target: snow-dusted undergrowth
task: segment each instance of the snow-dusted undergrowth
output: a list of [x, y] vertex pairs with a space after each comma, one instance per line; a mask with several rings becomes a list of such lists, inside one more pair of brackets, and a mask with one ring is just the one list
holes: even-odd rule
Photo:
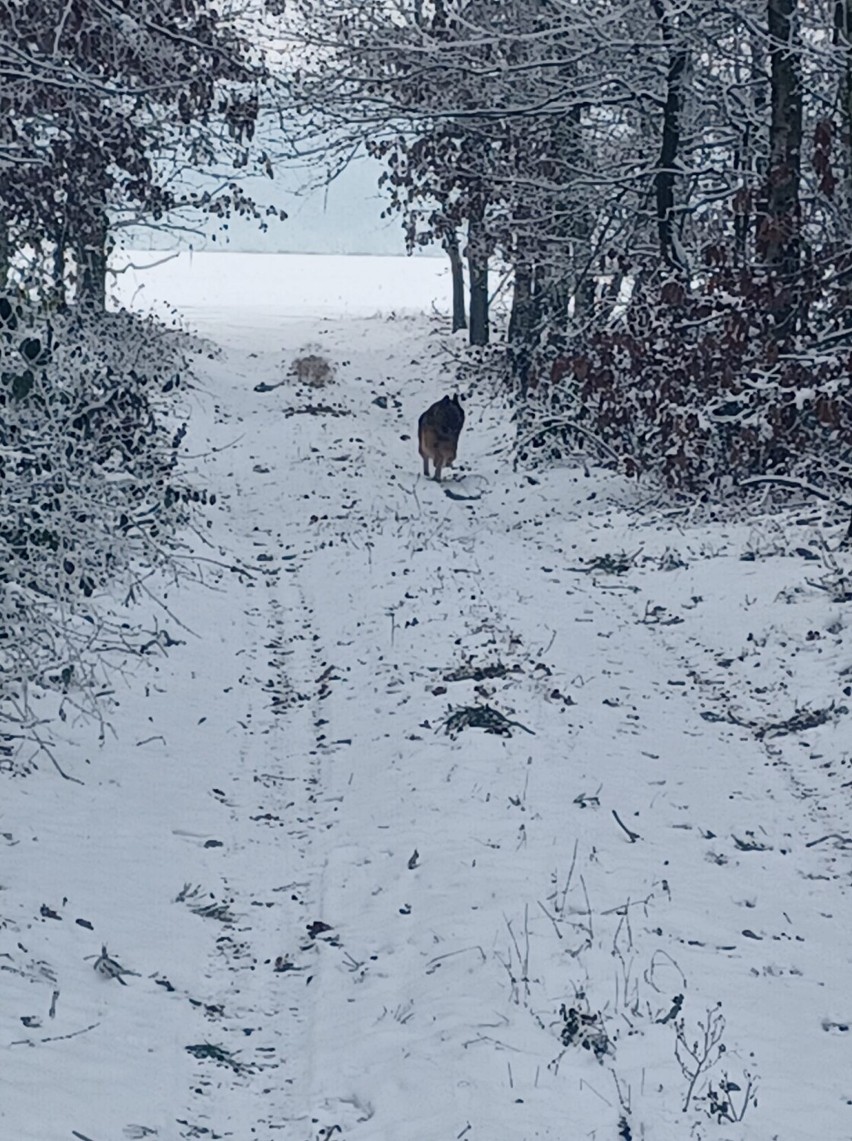
[[15, 728], [3, 741], [44, 741], [41, 728], [50, 717], [99, 712], [98, 693], [111, 685], [106, 663], [157, 640], [157, 631], [136, 628], [127, 613], [108, 615], [102, 595], [145, 596], [147, 580], [158, 571], [182, 572], [186, 544], [183, 532], [192, 519], [192, 501], [207, 498], [205, 491], [188, 487], [177, 469], [183, 430], [179, 390], [188, 384], [189, 355], [176, 332], [125, 313], [96, 317], [88, 313], [52, 314], [22, 301], [0, 298], [0, 656], [0, 706]]
[[[196, 304], [191, 318], [223, 351], [205, 362], [188, 444], [201, 482], [221, 497], [209, 531], [219, 562], [238, 558], [253, 569], [166, 591], [184, 643], [123, 675], [107, 743], [98, 748], [86, 723], [62, 725], [55, 747], [84, 786], [62, 783], [48, 768], [4, 784], [0, 817], [0, 1008], [3, 1018], [3, 1134], [26, 1141], [136, 1137], [399, 1141], [565, 1138], [840, 1138], [852, 1135], [848, 989], [849, 721], [848, 555], [834, 552], [847, 523], [814, 506], [716, 519], [657, 499], [651, 490], [595, 470], [512, 471], [508, 414], [485, 377], [469, 397], [456, 474], [443, 488], [422, 479], [414, 438], [417, 415], [455, 380], [431, 319], [398, 311], [370, 286], [381, 259], [317, 259], [305, 296], [325, 281], [349, 300], [275, 306], [267, 274], [266, 307], [252, 318], [269, 258], [195, 264], [204, 289], [216, 264], [253, 267], [208, 309]], [[334, 366], [321, 385], [300, 381], [292, 362], [311, 354]], [[428, 311], [435, 267], [414, 262]], [[280, 258], [273, 273], [298, 294], [292, 260]], [[175, 269], [164, 268], [147, 289], [168, 296]]]

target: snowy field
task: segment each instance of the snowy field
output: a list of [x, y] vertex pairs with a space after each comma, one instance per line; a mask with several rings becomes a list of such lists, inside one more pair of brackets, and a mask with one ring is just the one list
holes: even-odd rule
[[[294, 320], [309, 318], [371, 317], [399, 313], [448, 312], [450, 296], [449, 269], [445, 258], [353, 255], [271, 254], [193, 252], [165, 255], [154, 252], [122, 253], [117, 265], [117, 294], [122, 304], [141, 310], [173, 308], [195, 328], [221, 333], [221, 322], [244, 324], [249, 314], [253, 326], [290, 326]], [[276, 341], [275, 348], [287, 349], [287, 342]]]
[[[137, 307], [173, 307], [203, 336], [187, 451], [197, 484], [217, 493], [204, 554], [240, 572], [209, 565], [203, 583], [162, 586], [159, 626], [177, 643], [118, 674], [104, 742], [90, 723], [52, 726], [56, 755], [83, 784], [64, 782], [43, 758], [28, 776], [0, 776], [0, 1013], [3, 1031], [0, 1137], [14, 1141], [229, 1138], [239, 1141], [687, 1141], [848, 1141], [852, 1136], [852, 732], [849, 553], [837, 552], [848, 521], [811, 502], [717, 518], [594, 468], [512, 471], [509, 415], [485, 376], [469, 395], [457, 467], [442, 487], [423, 479], [415, 441], [417, 415], [456, 382], [443, 321], [450, 289], [441, 260], [203, 254], [120, 275], [121, 296]], [[335, 367], [331, 383], [315, 388], [289, 375], [294, 358], [319, 353]], [[496, 733], [465, 723], [465, 711], [488, 708]], [[129, 974], [111, 978], [101, 948]]]

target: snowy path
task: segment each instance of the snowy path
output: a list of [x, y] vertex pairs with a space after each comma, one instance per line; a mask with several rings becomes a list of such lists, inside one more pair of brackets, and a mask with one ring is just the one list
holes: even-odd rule
[[[758, 532], [735, 526], [684, 527], [635, 511], [636, 494], [609, 476], [561, 470], [529, 479], [500, 460], [504, 417], [485, 392], [471, 399], [461, 449], [457, 500], [420, 478], [412, 425], [425, 403], [443, 392], [424, 321], [331, 320], [241, 328], [218, 317], [214, 326], [225, 355], [207, 362], [194, 435], [222, 449], [200, 460], [200, 479], [222, 499], [210, 536], [257, 572], [171, 593], [168, 602], [193, 631], [149, 672], [136, 670], [121, 693], [115, 737], [95, 751], [84, 727], [63, 756], [76, 772], [88, 755], [84, 789], [38, 774], [4, 791], [0, 1003], [6, 1029], [2, 1135], [29, 1141], [157, 1136], [432, 1141], [585, 1137], [851, 1138], [849, 853], [835, 841], [805, 844], [848, 829], [850, 752], [845, 714], [811, 731], [763, 738], [727, 713], [761, 724], [842, 700], [840, 671], [851, 663], [841, 607], [806, 585], [814, 566], [786, 552], [814, 541], [815, 525], [786, 523], [785, 549], [742, 562]], [[715, 1123], [698, 1101], [682, 1112], [689, 1084], [675, 1059], [674, 996], [683, 995], [688, 1039], [721, 1001], [727, 1051], [711, 1081], [758, 1073], [761, 1093], [741, 1125]], [[286, 384], [258, 394], [255, 384], [280, 382], [293, 355], [310, 341], [340, 365], [335, 383], [321, 390]], [[517, 724], [511, 737], [441, 729], [450, 709], [487, 703]], [[86, 960], [105, 944], [136, 976], [124, 987], [98, 977]], [[643, 549], [627, 575], [582, 573], [592, 558]], [[586, 1015], [586, 1051], [566, 1027], [563, 1005]]]

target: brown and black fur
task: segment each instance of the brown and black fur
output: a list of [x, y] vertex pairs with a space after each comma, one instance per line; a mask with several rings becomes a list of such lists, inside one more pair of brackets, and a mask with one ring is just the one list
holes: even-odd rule
[[424, 475], [429, 476], [429, 460], [433, 462], [435, 471], [434, 478], [440, 482], [442, 469], [446, 466], [450, 466], [456, 458], [458, 439], [465, 420], [465, 414], [458, 395], [451, 397], [445, 396], [429, 408], [421, 415], [418, 425], [419, 452], [423, 459]]

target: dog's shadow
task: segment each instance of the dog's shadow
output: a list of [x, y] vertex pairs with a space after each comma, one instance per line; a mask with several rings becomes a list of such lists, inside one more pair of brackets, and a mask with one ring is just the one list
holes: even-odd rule
[[442, 485], [443, 494], [452, 500], [461, 502], [474, 501], [481, 499], [487, 490], [487, 481], [485, 477], [471, 472], [459, 472], [453, 474], [452, 478]]
[[466, 494], [456, 491], [446, 485], [443, 489], [445, 496], [455, 501], [474, 501], [482, 498], [482, 491], [474, 494]]

